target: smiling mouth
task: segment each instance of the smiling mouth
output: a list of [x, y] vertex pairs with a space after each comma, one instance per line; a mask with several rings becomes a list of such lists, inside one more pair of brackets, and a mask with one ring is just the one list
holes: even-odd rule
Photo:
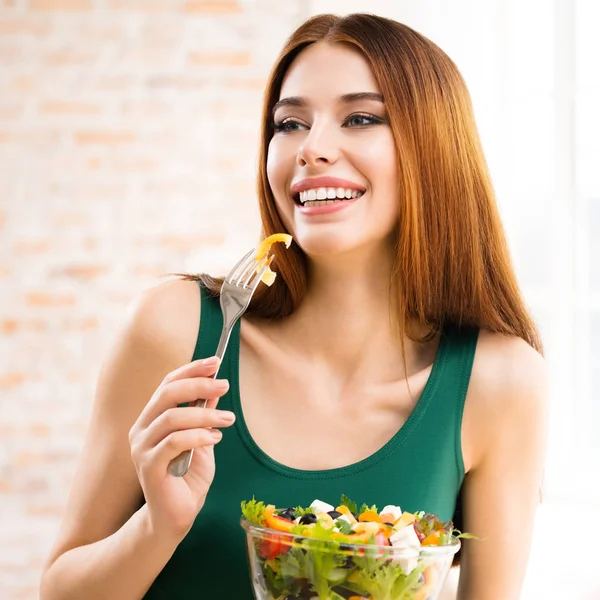
[[332, 188], [320, 187], [306, 190], [295, 194], [293, 198], [295, 203], [300, 206], [319, 206], [333, 203], [343, 201], [355, 199], [361, 197], [365, 192], [356, 189], [339, 187], [337, 188]]

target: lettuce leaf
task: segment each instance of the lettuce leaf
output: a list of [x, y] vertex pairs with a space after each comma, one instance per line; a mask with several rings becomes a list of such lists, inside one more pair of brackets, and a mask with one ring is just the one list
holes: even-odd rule
[[304, 556], [304, 576], [309, 580], [320, 599], [325, 600], [331, 597], [331, 588], [343, 582], [349, 573], [346, 569], [341, 568], [345, 563], [345, 556], [339, 552], [339, 543], [333, 539], [333, 531], [317, 523], [311, 530], [310, 550]]
[[461, 531], [457, 529], [453, 529], [451, 533], [452, 538], [463, 539], [472, 539], [480, 541], [484, 540], [483, 539], [473, 534], [465, 532], [461, 532]]
[[378, 513], [378, 509], [376, 505], [373, 505], [369, 506], [365, 504], [362, 504], [361, 509], [360, 507], [359, 515], [367, 511], [371, 511], [377, 513]]
[[441, 530], [447, 534], [452, 534], [453, 528], [453, 521], [444, 522], [439, 519], [438, 516], [430, 513], [427, 513], [422, 515], [418, 514], [414, 526], [416, 533], [421, 534], [425, 537], [436, 531]]
[[412, 598], [414, 593], [420, 587], [419, 579], [424, 567], [419, 565], [408, 574], [405, 574], [401, 565], [385, 558], [376, 558], [372, 556], [354, 557], [354, 561], [358, 569], [351, 577], [351, 583], [363, 590], [375, 600], [385, 600], [392, 598], [399, 600]]
[[314, 510], [312, 507], [304, 508], [300, 506], [298, 506], [294, 508], [294, 517], [297, 518], [302, 516], [306, 514], [314, 514]]
[[268, 564], [264, 565], [265, 584], [268, 591], [273, 597], [277, 598], [283, 595], [284, 597], [291, 596], [296, 596], [300, 594], [302, 587], [301, 583], [296, 576], [285, 573], [282, 564], [279, 570], [275, 569]]
[[243, 501], [241, 503], [241, 511], [245, 519], [249, 522], [258, 525], [263, 525], [266, 516], [264, 515], [266, 506], [263, 501], [257, 502], [254, 497], [249, 502]]

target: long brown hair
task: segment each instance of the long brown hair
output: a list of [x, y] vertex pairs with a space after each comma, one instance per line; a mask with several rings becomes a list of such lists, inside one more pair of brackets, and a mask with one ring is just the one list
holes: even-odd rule
[[[266, 167], [268, 146], [273, 134], [272, 110], [279, 97], [283, 79], [292, 62], [304, 48], [315, 42], [346, 43], [359, 49], [369, 64], [383, 96], [397, 150], [400, 195], [398, 232], [391, 287], [397, 309], [396, 319], [401, 335], [408, 335], [409, 323], [426, 324], [434, 333], [446, 325], [473, 326], [520, 337], [541, 353], [542, 347], [538, 332], [523, 302], [512, 266], [491, 182], [475, 122], [470, 97], [464, 81], [455, 64], [438, 46], [406, 25], [371, 14], [353, 14], [342, 17], [326, 14], [313, 17], [301, 25], [288, 39], [269, 77], [264, 98], [259, 170], [257, 182], [263, 237], [286, 230], [277, 210], [267, 177]], [[260, 286], [248, 311], [265, 318], [282, 318], [292, 313], [301, 303], [307, 284], [307, 260], [301, 249], [295, 243], [287, 251], [274, 246], [277, 279], [272, 287]], [[222, 281], [202, 274], [201, 279], [212, 294], [218, 294]]]

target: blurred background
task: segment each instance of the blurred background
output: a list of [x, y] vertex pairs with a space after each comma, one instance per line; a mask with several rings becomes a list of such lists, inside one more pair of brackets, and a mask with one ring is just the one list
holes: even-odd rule
[[599, 599], [600, 589], [592, 564], [597, 553], [596, 524], [600, 518], [600, 227], [600, 71], [599, 2], [593, 0], [169, 0], [0, 0], [0, 599], [32, 600], [38, 597], [39, 571], [56, 533], [87, 424], [99, 367], [133, 298], [172, 270], [223, 272], [257, 240], [259, 229], [254, 187], [262, 93], [268, 72], [287, 35], [307, 17], [321, 12], [372, 12], [402, 21], [434, 40], [454, 59], [468, 83], [519, 279], [528, 303], [542, 331], [552, 378], [552, 424], [545, 486], [523, 598]]

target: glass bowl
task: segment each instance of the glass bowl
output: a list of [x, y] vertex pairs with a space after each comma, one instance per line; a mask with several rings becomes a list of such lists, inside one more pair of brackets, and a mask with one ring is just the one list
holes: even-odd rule
[[255, 598], [259, 600], [346, 600], [437, 600], [450, 569], [455, 554], [460, 548], [460, 541], [454, 538], [450, 544], [439, 546], [422, 546], [418, 548], [399, 548], [387, 546], [341, 543], [329, 540], [325, 541], [282, 532], [256, 525], [242, 519], [241, 524], [246, 533], [250, 572]]

